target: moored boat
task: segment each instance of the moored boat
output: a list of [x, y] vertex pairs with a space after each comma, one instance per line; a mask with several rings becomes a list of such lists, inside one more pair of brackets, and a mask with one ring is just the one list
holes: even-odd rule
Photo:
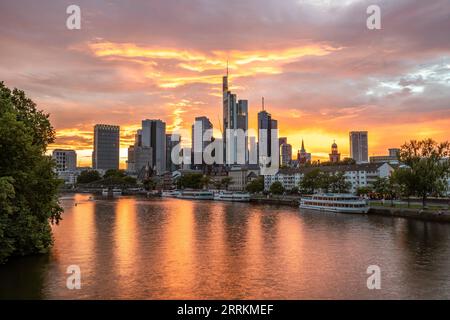
[[176, 198], [177, 197], [180, 195], [181, 191], [177, 190], [170, 190], [166, 191], [162, 191], [161, 196], [162, 197], [172, 197]]
[[369, 207], [365, 200], [353, 195], [349, 194], [318, 194], [301, 198], [299, 207], [303, 209], [309, 209], [323, 211], [345, 213], [368, 213]]
[[250, 195], [249, 193], [241, 192], [219, 192], [214, 195], [214, 200], [223, 201], [242, 202], [246, 202], [250, 201]]
[[209, 191], [197, 191], [193, 190], [191, 191], [181, 191], [177, 198], [184, 199], [204, 200], [212, 200], [214, 199], [214, 195], [213, 192]]
[[105, 196], [118, 196], [122, 195], [122, 190], [118, 188], [114, 188], [112, 189], [104, 188], [106, 189], [102, 189], [102, 195]]

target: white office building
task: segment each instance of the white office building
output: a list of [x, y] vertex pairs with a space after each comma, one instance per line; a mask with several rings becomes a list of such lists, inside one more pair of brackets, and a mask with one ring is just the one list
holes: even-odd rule
[[285, 169], [280, 169], [277, 174], [264, 176], [264, 184], [265, 190], [269, 190], [270, 187], [274, 182], [279, 181], [287, 191], [295, 187], [299, 187], [299, 185], [305, 175], [306, 174], [318, 168], [322, 171], [334, 174], [339, 172], [343, 172], [346, 180], [351, 186], [349, 191], [355, 193], [358, 188], [370, 186], [378, 178], [389, 177], [394, 169], [387, 163], [375, 163], [371, 164], [363, 164], [334, 166], [312, 167], [289, 168]]

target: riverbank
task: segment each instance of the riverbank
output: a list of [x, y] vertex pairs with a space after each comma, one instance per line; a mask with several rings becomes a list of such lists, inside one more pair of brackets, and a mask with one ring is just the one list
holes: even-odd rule
[[[367, 215], [374, 215], [406, 218], [420, 220], [446, 223], [450, 223], [450, 211], [444, 208], [441, 210], [424, 210], [420, 208], [413, 209], [409, 208], [395, 208], [380, 206], [371, 206]], [[274, 197], [251, 196], [251, 202], [262, 204], [281, 205], [295, 207], [299, 207], [299, 198], [294, 196]]]
[[[373, 215], [395, 217], [399, 217], [418, 220], [446, 223], [450, 223], [450, 211], [443, 207], [442, 210], [424, 210], [420, 208], [406, 208], [390, 207], [378, 205], [371, 205], [368, 215]], [[258, 196], [252, 195], [249, 203], [262, 204], [266, 204], [278, 206], [286, 206], [299, 208], [299, 196], [274, 196], [270, 197], [264, 196]], [[136, 191], [134, 192], [124, 192], [124, 195], [142, 195], [154, 197], [158, 195], [150, 195], [146, 192], [140, 192]], [[96, 194], [101, 194], [101, 189], [88, 191]], [[78, 193], [73, 191], [62, 192], [64, 193]], [[82, 193], [88, 193], [84, 189]]]

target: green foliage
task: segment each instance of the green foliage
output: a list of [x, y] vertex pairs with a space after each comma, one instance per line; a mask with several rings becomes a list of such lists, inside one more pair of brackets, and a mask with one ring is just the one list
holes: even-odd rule
[[246, 185], [246, 190], [251, 193], [256, 193], [263, 192], [264, 190], [264, 177], [262, 176], [258, 176], [258, 177]]
[[338, 162], [334, 162], [326, 161], [320, 163], [320, 166], [337, 166], [348, 165], [352, 165], [356, 164], [356, 161], [354, 159], [350, 158], [344, 158], [344, 159]]
[[112, 177], [121, 178], [125, 177], [126, 176], [124, 170], [112, 169], [108, 169], [105, 173], [103, 177], [104, 179]]
[[294, 195], [298, 195], [299, 191], [299, 188], [297, 187], [293, 187], [290, 191], [289, 189], [290, 194]]
[[303, 178], [300, 182], [299, 187], [301, 193], [306, 194], [314, 194], [316, 190], [320, 188], [322, 183], [320, 180], [321, 173], [320, 169], [315, 169], [305, 174]]
[[146, 191], [154, 190], [155, 189], [157, 185], [157, 181], [153, 178], [149, 177], [151, 178], [148, 178], [143, 181], [143, 185]]
[[54, 162], [45, 154], [47, 146], [54, 141], [55, 133], [48, 119], [48, 115], [36, 109], [34, 102], [26, 97], [24, 92], [16, 89], [10, 90], [0, 81], [0, 148], [1, 152], [0, 161], [0, 263], [6, 261], [10, 256], [31, 254], [47, 252], [52, 244], [50, 223], [59, 223], [62, 210], [58, 203], [57, 192], [60, 183], [53, 171]]
[[129, 176], [126, 176], [122, 178], [122, 180], [125, 184], [130, 185], [136, 185], [137, 183], [137, 179], [133, 177]]
[[401, 187], [397, 180], [395, 175], [391, 175], [390, 177], [377, 178], [374, 182], [373, 184], [373, 188], [376, 193], [380, 195], [385, 199], [387, 199], [386, 198], [391, 200], [391, 205], [393, 206], [394, 205], [393, 200], [397, 198], [401, 195]]
[[176, 184], [177, 184], [177, 188], [182, 189], [188, 188], [189, 189], [202, 189], [204, 180], [203, 179], [203, 175], [200, 173], [192, 173], [188, 174], [185, 174], [178, 178]]
[[358, 196], [362, 196], [371, 194], [373, 191], [372, 187], [370, 186], [366, 186], [368, 187], [361, 187], [357, 188], [356, 193]]
[[319, 189], [326, 193], [330, 192], [335, 193], [348, 193], [351, 186], [349, 182], [346, 182], [345, 176], [343, 172], [331, 173], [324, 172], [319, 169], [314, 169], [314, 170], [306, 174], [305, 175], [300, 183], [300, 189], [302, 193], [306, 193], [313, 194]]
[[283, 194], [285, 190], [281, 182], [277, 181], [275, 181], [270, 187], [269, 191], [273, 194], [278, 195], [279, 195]]
[[98, 171], [94, 170], [85, 170], [87, 171], [82, 171], [78, 177], [77, 178], [77, 183], [83, 184], [90, 183], [101, 180], [101, 176]]
[[419, 141], [413, 140], [402, 145], [399, 155], [399, 161], [403, 163], [409, 168], [398, 174], [398, 178], [404, 192], [410, 195], [415, 194], [422, 198], [422, 203], [425, 208], [427, 198], [432, 195], [438, 196], [442, 195], [446, 188], [446, 180], [450, 173], [450, 162], [448, 157], [450, 156], [450, 142], [437, 143], [431, 139]]
[[221, 184], [227, 191], [229, 186], [229, 185], [233, 184], [233, 179], [230, 177], [225, 177], [221, 179]]
[[348, 182], [347, 182], [345, 178], [345, 174], [343, 172], [339, 172], [334, 174], [328, 175], [325, 173], [323, 173], [322, 177], [326, 175], [328, 176], [325, 180], [328, 184], [328, 188], [330, 189], [332, 193], [348, 193], [351, 186], [352, 185]]

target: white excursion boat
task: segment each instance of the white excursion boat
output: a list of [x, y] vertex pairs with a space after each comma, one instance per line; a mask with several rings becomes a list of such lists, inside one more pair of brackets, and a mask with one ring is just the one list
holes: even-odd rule
[[202, 190], [197, 191], [193, 190], [195, 191], [181, 191], [177, 198], [184, 199], [206, 200], [214, 200], [214, 196], [213, 192], [209, 191], [200, 191]]
[[103, 189], [102, 190], [102, 195], [105, 196], [118, 196], [122, 195], [122, 190], [117, 188], [115, 188], [111, 190], [107, 188]]
[[249, 193], [239, 192], [219, 192], [214, 195], [214, 200], [225, 201], [242, 202], [246, 202], [250, 201], [250, 195]]
[[300, 200], [300, 208], [343, 213], [366, 213], [369, 211], [369, 207], [366, 201], [356, 196], [349, 194], [318, 194], [313, 196], [302, 197]]
[[175, 198], [179, 196], [181, 192], [182, 191], [174, 190], [171, 190], [167, 191], [162, 191], [161, 196], [162, 197], [175, 197]]

